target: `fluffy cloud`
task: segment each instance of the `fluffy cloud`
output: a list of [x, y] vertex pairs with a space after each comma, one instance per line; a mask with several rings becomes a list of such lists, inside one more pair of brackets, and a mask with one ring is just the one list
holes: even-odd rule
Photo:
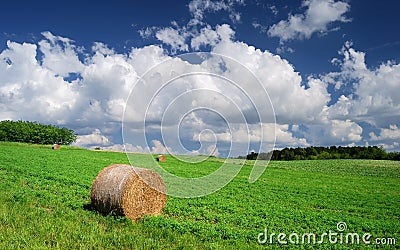
[[[293, 66], [279, 56], [266, 51], [262, 51], [246, 44], [242, 42], [234, 42], [230, 40], [224, 40], [216, 45], [213, 49], [212, 52], [228, 56], [236, 60], [248, 68], [261, 81], [262, 85], [267, 91], [274, 107], [277, 122], [281, 124], [295, 123], [295, 124], [320, 120], [324, 107], [330, 101], [330, 96], [327, 90], [326, 83], [318, 79], [308, 78], [308, 89], [301, 85], [302, 79], [298, 72], [295, 72]], [[230, 71], [230, 77], [238, 82], [244, 81], [243, 77], [240, 72]], [[258, 103], [262, 100], [254, 100]]]
[[78, 57], [76, 51], [80, 49], [73, 45], [73, 41], [67, 38], [56, 36], [49, 32], [43, 32], [42, 35], [47, 39], [39, 41], [40, 50], [43, 54], [42, 65], [51, 70], [58, 73], [60, 76], [67, 77], [71, 73], [79, 72], [83, 70], [84, 66]]
[[365, 62], [365, 53], [356, 51], [353, 47], [351, 43], [346, 43], [340, 52], [344, 59], [336, 59], [333, 61], [341, 67], [341, 71], [327, 74], [323, 79], [326, 83], [335, 85], [336, 89], [349, 88], [353, 90], [351, 95], [343, 95], [338, 99], [336, 103], [329, 108], [329, 117], [332, 119], [352, 119], [356, 121], [366, 122], [374, 126], [381, 127], [388, 127], [399, 123], [398, 116], [400, 112], [400, 96], [396, 93], [399, 87], [400, 65], [392, 62], [383, 63], [375, 69], [369, 69]]
[[192, 16], [192, 20], [188, 24], [193, 25], [201, 24], [204, 17], [205, 13], [209, 12], [213, 12], [224, 11], [228, 13], [230, 18], [232, 22], [236, 22], [240, 21], [241, 16], [234, 8], [235, 5], [243, 5], [245, 0], [222, 0], [218, 1], [206, 0], [192, 0], [189, 4], [189, 11]]
[[220, 40], [220, 36], [216, 30], [212, 29], [212, 27], [208, 25], [208, 26], [205, 27], [201, 29], [199, 34], [191, 39], [191, 48], [196, 49], [194, 50], [199, 50], [200, 46], [204, 45], [208, 45], [213, 46]]
[[[321, 76], [320, 80], [328, 85], [333, 85], [333, 92], [340, 93], [344, 91], [351, 94], [340, 95], [338, 99], [333, 101], [330, 106], [325, 108], [322, 114], [322, 120], [325, 125], [306, 125], [310, 137], [309, 141], [315, 143], [332, 144], [332, 142], [338, 143], [363, 142], [367, 144], [369, 141], [381, 144], [388, 149], [393, 149], [397, 147], [393, 143], [398, 137], [398, 131], [400, 107], [400, 98], [396, 91], [399, 87], [400, 65], [390, 61], [383, 63], [379, 66], [373, 69], [369, 68], [365, 62], [365, 53], [355, 50], [352, 43], [347, 42], [339, 52], [341, 58], [332, 60], [341, 70]], [[378, 136], [375, 132], [367, 132], [369, 136], [362, 137], [363, 130], [360, 124], [364, 124], [367, 123], [369, 128], [380, 132]]]
[[233, 37], [234, 33], [230, 26], [226, 24], [221, 25], [216, 25], [215, 29], [208, 25], [200, 29], [200, 31], [194, 30], [189, 31], [189, 27], [180, 27], [174, 24], [174, 27], [156, 28], [151, 30], [147, 30], [142, 32], [142, 36], [146, 36], [153, 33], [157, 39], [170, 47], [170, 52], [175, 55], [177, 51], [185, 52], [189, 51], [189, 40], [190, 42], [190, 48], [198, 52], [201, 46], [215, 46], [218, 42], [229, 40]]
[[[198, 133], [193, 135], [193, 140], [195, 140], [199, 137], [202, 142], [215, 142], [215, 139], [220, 142], [224, 142], [243, 143], [254, 143], [262, 141], [262, 142], [271, 144], [275, 143], [281, 146], [290, 146], [294, 147], [299, 146], [309, 146], [309, 144], [305, 138], [299, 138], [295, 137], [289, 129], [289, 125], [285, 124], [284, 125], [274, 124], [263, 124], [261, 129], [256, 128], [260, 125], [244, 124], [230, 126], [231, 131], [228, 130], [216, 133], [211, 133], [209, 130], [205, 133]], [[275, 130], [275, 135], [270, 132]]]
[[158, 140], [152, 140], [153, 147], [152, 145], [151, 149], [151, 153], [156, 154], [174, 154], [174, 153], [173, 149], [165, 146]]
[[172, 53], [176, 53], [176, 51], [188, 51], [188, 46], [185, 41], [187, 35], [178, 28], [178, 29], [177, 29], [169, 27], [158, 30], [155, 35], [157, 39], [170, 46], [171, 46]]
[[340, 145], [348, 145], [362, 141], [362, 127], [356, 123], [350, 120], [330, 120], [323, 124], [307, 124], [305, 134], [306, 137], [309, 138], [310, 143], [318, 145], [327, 145], [331, 144]]
[[399, 140], [400, 138], [400, 129], [396, 126], [398, 125], [390, 125], [389, 128], [382, 128], [381, 127], [380, 132], [378, 137], [374, 132], [370, 132], [369, 134], [372, 141], [376, 141], [393, 140]]
[[268, 35], [272, 37], [278, 37], [281, 42], [297, 39], [309, 39], [315, 32], [323, 33], [327, 32], [330, 24], [337, 22], [349, 22], [350, 20], [343, 15], [350, 10], [350, 6], [346, 1], [324, 0], [304, 0], [303, 5], [306, 9], [304, 14], [289, 15], [288, 20], [282, 20], [278, 23], [271, 26], [268, 30]]
[[39, 63], [36, 58], [37, 45], [25, 43], [21, 44], [8, 41], [7, 44], [8, 49], [3, 50], [0, 55], [0, 82], [0, 119], [47, 120], [54, 123], [63, 123], [69, 119], [68, 115], [78, 100], [79, 95], [75, 88], [74, 84], [67, 82], [57, 73]]
[[139, 31], [139, 33], [143, 38], [147, 38], [153, 36], [166, 45], [168, 45], [172, 54], [176, 54], [178, 52], [185, 52], [189, 51], [189, 43], [192, 50], [199, 50], [200, 46], [204, 45], [214, 46], [219, 40], [223, 40], [229, 38], [231, 34], [227, 34], [226, 32], [232, 29], [227, 29], [224, 24], [216, 26], [215, 30], [208, 24], [203, 22], [203, 19], [206, 13], [225, 12], [229, 13], [229, 17], [233, 23], [240, 21], [240, 13], [236, 12], [234, 8], [237, 5], [244, 5], [244, 0], [223, 0], [219, 1], [205, 0], [193, 0], [188, 4], [190, 15], [191, 13], [192, 19], [187, 24], [181, 27], [178, 25], [176, 21], [171, 22], [171, 26], [162, 28], [158, 27], [148, 27]]
[[102, 135], [101, 131], [99, 129], [95, 129], [91, 134], [78, 136], [78, 137], [74, 145], [83, 147], [98, 146], [108, 146], [110, 145], [110, 141], [106, 136]]
[[127, 143], [125, 144], [114, 144], [110, 146], [103, 147], [102, 149], [110, 151], [126, 152], [139, 153], [146, 153], [150, 151], [140, 146], [129, 144], [131, 143]]

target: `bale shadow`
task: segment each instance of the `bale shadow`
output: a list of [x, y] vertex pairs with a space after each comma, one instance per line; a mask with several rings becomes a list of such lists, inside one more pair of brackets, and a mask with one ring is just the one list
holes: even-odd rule
[[94, 211], [98, 212], [92, 204], [93, 203], [85, 203], [87, 204], [83, 204], [82, 208], [84, 209], [82, 210], [90, 211]]
[[104, 217], [110, 217], [114, 219], [114, 220], [121, 221], [126, 221], [128, 220], [125, 216], [118, 214], [117, 215], [115, 211], [112, 211], [108, 213], [102, 212], [97, 210], [93, 204], [91, 203], [86, 203], [82, 205], [83, 210], [84, 210], [92, 212], [100, 215]]

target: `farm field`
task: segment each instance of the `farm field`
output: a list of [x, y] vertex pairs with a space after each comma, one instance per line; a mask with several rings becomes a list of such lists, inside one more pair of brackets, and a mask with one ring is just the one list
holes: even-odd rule
[[[43, 146], [0, 142], [0, 249], [18, 249], [22, 248], [39, 249], [57, 248], [64, 249], [261, 249], [275, 249], [283, 246], [287, 249], [373, 249], [378, 248], [389, 249], [400, 248], [400, 162], [390, 161], [356, 160], [275, 161], [270, 163], [261, 178], [254, 183], [248, 183], [248, 177], [252, 167], [247, 163], [235, 179], [224, 188], [208, 196], [188, 199], [169, 197], [162, 215], [155, 217], [146, 217], [134, 222], [122, 217], [102, 215], [89, 209], [91, 185], [99, 170], [113, 163], [130, 164], [125, 154], [116, 152], [94, 151], [65, 146], [58, 151], [51, 150], [50, 146]], [[321, 234], [331, 231], [339, 233], [337, 225], [341, 221], [348, 226], [342, 233], [370, 234], [370, 244], [349, 244], [337, 242], [333, 244], [326, 239], [322, 244], [279, 244], [277, 234], [293, 234], [315, 233], [318, 241]], [[168, 155], [167, 162], [160, 165], [169, 171], [183, 177], [196, 177], [212, 172], [219, 167], [221, 159], [212, 158], [199, 164], [189, 164], [180, 162]], [[269, 233], [275, 233], [272, 243], [260, 244], [257, 239], [260, 233], [264, 233], [266, 228]], [[146, 161], [142, 154], [134, 154], [134, 166], [146, 167]], [[375, 238], [382, 238], [394, 244], [376, 245]]]

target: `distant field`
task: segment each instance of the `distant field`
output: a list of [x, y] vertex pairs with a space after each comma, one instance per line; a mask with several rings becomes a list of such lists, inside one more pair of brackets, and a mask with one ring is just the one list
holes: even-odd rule
[[[274, 249], [281, 246], [274, 235], [273, 243], [258, 244], [257, 237], [266, 227], [269, 233], [284, 233], [288, 236], [293, 233], [300, 235], [311, 232], [319, 236], [330, 231], [338, 232], [337, 223], [346, 222], [347, 228], [343, 233], [371, 234], [370, 245], [361, 244], [330, 243], [326, 239], [323, 244], [287, 244], [286, 248], [365, 249], [381, 247], [394, 249], [400, 247], [400, 162], [363, 160], [328, 160], [272, 162], [259, 180], [252, 184], [247, 181], [251, 168], [249, 161], [237, 177], [228, 185], [219, 191], [205, 197], [188, 199], [169, 197], [162, 215], [157, 217], [148, 217], [132, 222], [123, 217], [107, 216], [85, 209], [90, 201], [89, 196], [92, 182], [100, 169], [112, 163], [129, 163], [125, 153], [94, 151], [65, 146], [58, 151], [51, 150], [49, 146], [30, 145], [11, 143], [0, 143], [0, 249], [32, 248], [37, 249], [57, 248], [68, 249], [238, 249]], [[221, 159], [212, 158], [200, 164], [185, 164], [169, 156], [163, 167], [180, 176], [195, 177], [210, 173], [219, 167]], [[396, 245], [379, 246], [375, 244], [375, 238], [395, 239]], [[135, 166], [146, 167], [146, 159], [138, 153], [134, 158]]]

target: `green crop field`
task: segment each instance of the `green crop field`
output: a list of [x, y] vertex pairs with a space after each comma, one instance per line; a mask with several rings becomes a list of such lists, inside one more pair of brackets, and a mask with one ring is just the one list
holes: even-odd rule
[[[58, 248], [67, 249], [273, 249], [280, 247], [295, 249], [341, 249], [400, 248], [400, 162], [361, 160], [328, 160], [271, 162], [259, 180], [251, 184], [247, 182], [252, 162], [247, 163], [235, 179], [221, 190], [205, 197], [187, 199], [169, 197], [162, 215], [155, 217], [146, 217], [133, 222], [123, 217], [105, 216], [88, 209], [90, 189], [93, 180], [101, 169], [112, 163], [129, 163], [125, 153], [94, 151], [65, 146], [58, 151], [51, 150], [49, 146], [43, 146], [0, 142], [0, 249], [18, 249], [22, 248], [39, 249]], [[220, 166], [221, 159], [212, 158], [199, 164], [186, 164], [168, 156], [168, 161], [161, 165], [171, 172], [184, 177], [197, 177], [211, 172]], [[337, 233], [336, 243], [330, 242], [325, 234], [322, 244], [315, 242], [301, 242], [304, 233], [314, 233], [318, 242], [322, 234]], [[351, 242], [345, 242], [347, 233], [359, 234], [362, 238], [366, 233], [371, 244]], [[133, 158], [135, 166], [147, 167], [144, 155], [137, 154]], [[286, 245], [278, 242], [278, 234], [286, 234]], [[345, 222], [347, 226], [342, 232], [336, 227], [339, 222]], [[296, 234], [300, 236], [300, 242], [291, 242]], [[259, 234], [263, 240], [267, 236], [265, 244], [258, 243]]]

